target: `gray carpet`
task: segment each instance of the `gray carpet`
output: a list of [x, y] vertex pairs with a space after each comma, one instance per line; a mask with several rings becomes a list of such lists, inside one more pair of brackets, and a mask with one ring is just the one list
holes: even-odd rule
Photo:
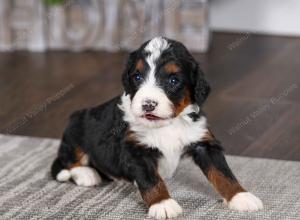
[[[49, 168], [55, 156], [59, 141], [55, 140], [8, 136], [0, 135], [0, 219], [111, 219], [145, 219], [147, 210], [136, 192], [135, 187], [127, 183], [121, 182], [105, 183], [99, 187], [91, 188], [78, 187], [71, 183], [59, 183], [51, 179], [49, 175]], [[223, 205], [220, 199], [210, 186], [198, 168], [186, 161], [181, 164], [174, 178], [166, 183], [172, 195], [184, 209], [184, 215], [176, 219], [260, 219], [295, 219], [300, 220], [300, 162], [295, 162], [227, 156], [228, 160], [234, 172], [246, 188], [261, 198], [265, 206], [264, 210], [252, 213], [241, 213], [229, 210]]]

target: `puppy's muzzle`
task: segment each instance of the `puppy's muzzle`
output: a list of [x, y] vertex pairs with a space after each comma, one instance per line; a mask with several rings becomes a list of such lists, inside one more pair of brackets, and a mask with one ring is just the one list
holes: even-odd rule
[[146, 99], [145, 101], [144, 99], [142, 106], [142, 110], [147, 113], [152, 112], [154, 111], [158, 104], [158, 102], [150, 99]]

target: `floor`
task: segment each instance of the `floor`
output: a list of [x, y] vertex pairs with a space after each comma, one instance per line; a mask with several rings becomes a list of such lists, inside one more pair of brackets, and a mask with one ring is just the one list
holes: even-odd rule
[[[300, 49], [300, 38], [274, 37], [258, 35], [214, 33], [210, 52], [206, 54], [194, 54], [206, 73], [213, 90], [205, 106], [209, 122], [217, 138], [222, 141], [228, 154], [290, 160], [300, 160], [300, 79], [299, 75], [300, 67], [299, 53]], [[70, 113], [77, 109], [99, 104], [122, 92], [120, 78], [127, 56], [127, 52], [113, 53], [88, 51], [79, 53], [59, 52], [35, 53], [22, 52], [10, 53], [0, 53], [0, 133], [43, 137], [60, 138]]]

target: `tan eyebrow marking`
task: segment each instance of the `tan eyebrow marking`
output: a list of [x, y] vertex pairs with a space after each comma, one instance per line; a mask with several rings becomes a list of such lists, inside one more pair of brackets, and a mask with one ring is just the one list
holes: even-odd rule
[[164, 68], [164, 69], [166, 72], [171, 74], [172, 73], [177, 73], [181, 71], [180, 67], [174, 63], [169, 63], [165, 65]]
[[136, 64], [136, 69], [140, 71], [142, 71], [144, 68], [144, 63], [142, 59], [139, 59]]

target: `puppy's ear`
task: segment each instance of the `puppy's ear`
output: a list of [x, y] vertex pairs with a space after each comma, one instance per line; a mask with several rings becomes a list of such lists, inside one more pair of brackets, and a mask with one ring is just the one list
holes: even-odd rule
[[122, 81], [126, 95], [127, 93], [128, 95], [131, 91], [130, 76], [130, 74], [133, 70], [136, 62], [137, 56], [137, 51], [135, 51], [129, 54], [129, 55], [125, 69], [123, 72], [122, 77]]
[[209, 94], [211, 89], [204, 75], [204, 74], [200, 68], [198, 63], [194, 60], [192, 65], [193, 71], [193, 76], [192, 78], [194, 83], [193, 84], [193, 93], [194, 97], [193, 97], [195, 102], [198, 106], [202, 106]]

